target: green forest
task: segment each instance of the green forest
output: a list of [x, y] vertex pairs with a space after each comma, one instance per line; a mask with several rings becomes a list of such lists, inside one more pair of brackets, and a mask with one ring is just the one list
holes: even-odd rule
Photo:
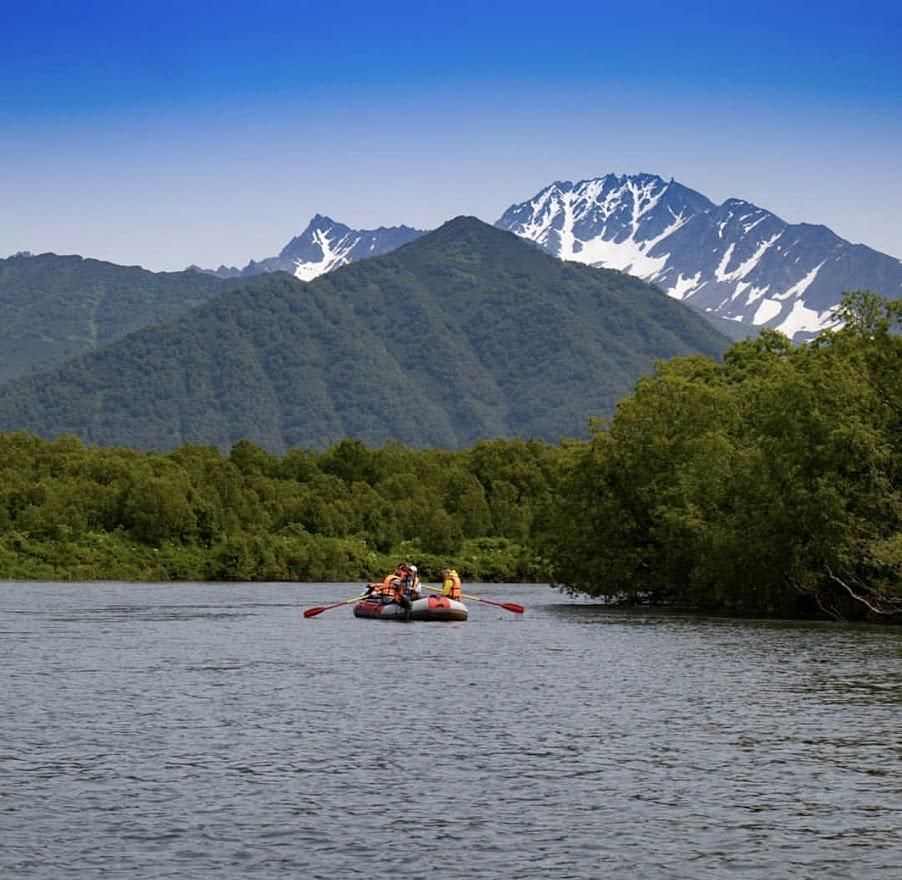
[[[487, 437], [534, 437], [556, 444], [562, 437], [587, 436], [587, 414], [611, 416], [617, 403], [658, 358], [697, 353], [719, 358], [730, 343], [703, 318], [648, 284], [615, 271], [562, 262], [509, 233], [470, 218], [458, 218], [390, 254], [353, 262], [306, 284], [283, 273], [238, 280], [207, 301], [174, 317], [170, 308], [203, 292], [190, 284], [217, 280], [182, 272], [167, 279], [146, 272], [135, 277], [129, 305], [142, 295], [149, 307], [118, 311], [119, 295], [101, 267], [40, 258], [18, 260], [35, 273], [22, 293], [24, 269], [19, 269], [0, 290], [23, 309], [34, 286], [61, 287], [54, 297], [45, 292], [43, 313], [55, 315], [72, 289], [61, 282], [78, 268], [84, 290], [104, 289], [107, 312], [120, 331], [126, 314], [154, 313], [162, 322], [130, 332], [55, 367], [0, 385], [0, 430], [25, 430], [48, 439], [69, 433], [90, 444], [170, 451], [186, 443], [213, 444], [225, 452], [242, 439], [281, 455], [293, 448], [324, 449], [349, 436], [375, 448], [392, 439], [414, 447], [466, 448]], [[63, 330], [31, 311], [17, 322], [18, 334], [54, 338]], [[83, 306], [69, 333], [83, 336], [101, 308]]]
[[170, 321], [236, 285], [195, 271], [156, 273], [135, 266], [128, 267], [78, 256], [60, 256], [49, 253], [35, 256], [19, 255], [0, 260], [0, 310], [4, 318], [0, 325], [0, 383], [58, 365], [71, 358], [92, 351], [141, 328]]
[[0, 579], [55, 579], [337, 581], [374, 579], [405, 558], [416, 563], [427, 581], [450, 563], [466, 581], [544, 582], [611, 602], [646, 603], [754, 614], [896, 621], [902, 619], [902, 302], [858, 291], [845, 296], [838, 313], [845, 326], [798, 348], [771, 330], [732, 345], [721, 360], [691, 355], [659, 362], [618, 405], [612, 419], [595, 422], [589, 440], [482, 440], [466, 449], [416, 449], [391, 441], [376, 449], [350, 437], [319, 451], [293, 448], [279, 456], [242, 439], [227, 450], [188, 443], [166, 453], [88, 446], [69, 434], [47, 441], [25, 433], [0, 434]]

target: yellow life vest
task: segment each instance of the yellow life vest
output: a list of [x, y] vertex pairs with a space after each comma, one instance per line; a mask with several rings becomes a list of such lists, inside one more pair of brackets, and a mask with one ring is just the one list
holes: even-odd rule
[[455, 570], [450, 570], [445, 575], [443, 582], [442, 595], [446, 596], [454, 600], [460, 600], [461, 596], [461, 582], [460, 578]]

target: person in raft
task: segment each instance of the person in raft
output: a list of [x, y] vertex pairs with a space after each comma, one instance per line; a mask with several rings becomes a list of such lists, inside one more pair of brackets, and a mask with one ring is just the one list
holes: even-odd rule
[[411, 601], [409, 594], [414, 582], [419, 583], [416, 577], [416, 569], [405, 562], [401, 562], [392, 573], [386, 576], [382, 583], [370, 584], [367, 589], [367, 595], [373, 595], [384, 604], [397, 603], [406, 609], [410, 609]]
[[422, 597], [422, 590], [420, 581], [418, 575], [418, 570], [416, 565], [409, 565], [407, 575], [402, 584], [405, 594], [412, 602]]
[[444, 569], [442, 573], [443, 580], [442, 595], [447, 597], [453, 600], [460, 601], [461, 597], [461, 580], [455, 569]]

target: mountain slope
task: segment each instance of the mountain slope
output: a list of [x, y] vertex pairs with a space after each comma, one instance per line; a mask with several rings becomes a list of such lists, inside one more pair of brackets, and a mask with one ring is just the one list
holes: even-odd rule
[[243, 269], [221, 266], [216, 270], [201, 270], [224, 278], [235, 277], [247, 277], [267, 272], [284, 271], [306, 281], [353, 261], [386, 253], [421, 236], [424, 232], [405, 226], [387, 228], [383, 226], [375, 230], [356, 230], [317, 213], [302, 233], [291, 240], [276, 257], [251, 262]]
[[138, 267], [126, 267], [81, 257], [44, 254], [38, 256], [22, 255], [0, 260], [0, 382], [52, 366], [78, 354], [93, 350], [140, 327], [167, 321], [225, 290], [222, 281], [195, 273], [153, 273]]
[[656, 359], [692, 352], [719, 355], [728, 344], [703, 319], [654, 288], [622, 274], [559, 261], [511, 235], [471, 218], [459, 218], [388, 255], [353, 263], [305, 285], [284, 275], [261, 276], [251, 285], [221, 295], [166, 327], [150, 328], [47, 373], [0, 387], [0, 430], [24, 429], [50, 437], [67, 430], [95, 443], [166, 449], [188, 441], [226, 446], [244, 437], [278, 452], [288, 446], [321, 447], [348, 435], [376, 445], [393, 438], [412, 445], [454, 447], [501, 435], [533, 436], [553, 441], [567, 435], [585, 435], [590, 415], [610, 415], [616, 403]]
[[495, 225], [522, 236], [563, 259], [622, 270], [657, 285], [672, 296], [708, 314], [748, 324], [775, 328], [797, 339], [807, 338], [829, 326], [829, 315], [844, 290], [870, 288], [892, 298], [902, 295], [902, 261], [862, 246], [845, 242], [825, 227], [806, 224], [789, 225], [771, 213], [739, 199], [729, 199], [718, 206], [697, 192], [654, 175], [610, 176], [572, 183], [558, 182], [548, 186], [531, 199], [508, 209]]

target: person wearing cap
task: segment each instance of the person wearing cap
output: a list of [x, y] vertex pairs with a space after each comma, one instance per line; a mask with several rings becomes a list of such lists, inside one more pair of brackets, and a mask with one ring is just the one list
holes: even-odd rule
[[410, 565], [408, 569], [408, 574], [404, 582], [404, 587], [409, 598], [414, 601], [422, 597], [422, 590], [420, 581], [418, 575], [418, 570], [416, 565]]

